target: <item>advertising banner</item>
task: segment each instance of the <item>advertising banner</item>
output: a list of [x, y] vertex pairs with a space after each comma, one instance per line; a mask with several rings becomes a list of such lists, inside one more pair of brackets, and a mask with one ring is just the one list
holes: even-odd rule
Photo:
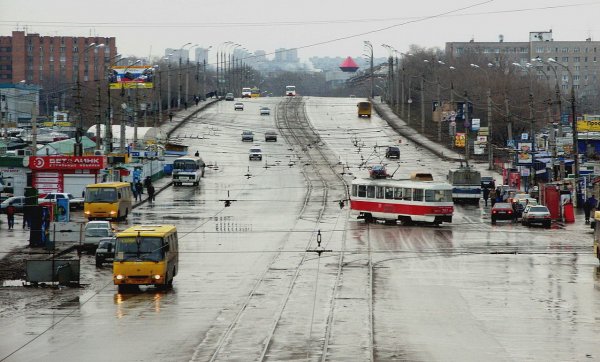
[[153, 89], [154, 73], [154, 68], [151, 66], [115, 66], [111, 68], [111, 73], [109, 77], [110, 89], [132, 88], [145, 89]]
[[578, 120], [577, 123], [577, 130], [580, 132], [600, 132], [600, 120]]
[[456, 133], [455, 138], [455, 147], [464, 148], [465, 146], [466, 136], [465, 138], [465, 133]]
[[532, 143], [530, 142], [519, 142], [518, 145], [517, 164], [522, 165], [531, 165], [533, 162]]
[[106, 156], [29, 156], [29, 168], [32, 170], [80, 170], [82, 169], [95, 170], [106, 168], [107, 160]]
[[65, 198], [60, 198], [56, 200], [57, 205], [56, 206], [55, 221], [62, 222], [68, 222], [69, 220], [69, 200]]

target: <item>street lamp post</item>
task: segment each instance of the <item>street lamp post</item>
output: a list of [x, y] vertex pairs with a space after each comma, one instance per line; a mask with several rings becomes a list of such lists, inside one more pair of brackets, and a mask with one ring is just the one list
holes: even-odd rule
[[181, 108], [181, 104], [182, 84], [182, 74], [181, 70], [182, 66], [182, 59], [183, 51], [185, 46], [191, 45], [191, 42], [188, 42], [180, 47], [179, 49], [178, 60], [179, 65], [178, 70], [178, 94], [177, 105], [178, 109]]
[[571, 87], [570, 96], [571, 106], [572, 128], [573, 151], [574, 163], [574, 171], [576, 183], [577, 205], [579, 207], [581, 206], [579, 202], [582, 198], [582, 191], [579, 182], [580, 174], [578, 140], [578, 135], [576, 113], [576, 103], [575, 92], [574, 79], [572, 74], [569, 68], [565, 65], [552, 58], [548, 58], [548, 62], [554, 63], [560, 66], [567, 71], [571, 82]]
[[76, 105], [78, 119], [77, 122], [77, 126], [75, 138], [76, 141], [74, 145], [74, 156], [83, 156], [83, 148], [82, 144], [83, 130], [83, 114], [81, 104], [81, 81], [80, 77], [81, 69], [81, 60], [91, 48], [101, 48], [105, 46], [104, 44], [95, 45], [97, 43], [92, 43], [85, 47], [78, 58], [77, 63], [76, 86], [77, 86]]
[[171, 71], [170, 73], [171, 67], [171, 59], [170, 59], [173, 54], [174, 53], [171, 53], [167, 55], [168, 56], [162, 59], [167, 60], [167, 96], [168, 100], [167, 105], [167, 113], [170, 114], [171, 112]]
[[[488, 149], [488, 170], [493, 170], [493, 144], [492, 140], [493, 136], [492, 102], [491, 95], [491, 84], [488, 72], [484, 69], [479, 66], [474, 64], [470, 64], [471, 67], [482, 70], [486, 77], [487, 83], [486, 97], [487, 99], [487, 109], [488, 131], [487, 147]], [[491, 63], [487, 63], [488, 68], [492, 68], [493, 64]]]
[[374, 96], [374, 77], [373, 52], [373, 47], [371, 42], [369, 41], [364, 41], [364, 45], [369, 49], [370, 53], [370, 98], [372, 99]]

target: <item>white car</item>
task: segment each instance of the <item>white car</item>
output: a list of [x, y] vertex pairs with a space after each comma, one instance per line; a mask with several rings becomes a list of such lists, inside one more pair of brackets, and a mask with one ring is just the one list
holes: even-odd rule
[[260, 115], [270, 115], [270, 109], [267, 107], [261, 107], [260, 110]]
[[84, 205], [84, 198], [78, 198], [74, 197], [71, 193], [62, 193], [54, 192], [46, 194], [43, 198], [38, 198], [38, 204], [45, 203], [49, 202], [56, 203], [57, 199], [69, 199], [69, 206], [71, 210], [78, 209], [83, 209]]
[[253, 146], [249, 151], [249, 160], [257, 160], [261, 161], [262, 159], [262, 151], [260, 147], [258, 146]]
[[239, 102], [234, 104], [234, 109], [235, 111], [239, 110], [243, 111], [244, 109], [244, 104]]
[[85, 225], [84, 238], [81, 245], [88, 250], [95, 250], [98, 246], [100, 240], [109, 237], [113, 237], [115, 233], [110, 222], [111, 221], [90, 221]]
[[547, 207], [542, 205], [527, 205], [523, 212], [521, 222], [523, 226], [529, 226], [533, 224], [540, 224], [546, 228], [550, 228], [552, 220], [551, 219], [551, 215]]

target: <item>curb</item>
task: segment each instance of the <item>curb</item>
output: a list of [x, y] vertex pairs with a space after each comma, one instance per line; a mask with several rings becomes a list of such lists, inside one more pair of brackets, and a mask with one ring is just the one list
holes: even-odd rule
[[172, 133], [182, 126], [183, 125], [191, 118], [201, 111], [211, 106], [219, 101], [219, 99], [214, 99], [204, 104], [194, 111], [185, 117], [179, 122], [170, 130], [166, 133], [168, 137], [170, 137]]

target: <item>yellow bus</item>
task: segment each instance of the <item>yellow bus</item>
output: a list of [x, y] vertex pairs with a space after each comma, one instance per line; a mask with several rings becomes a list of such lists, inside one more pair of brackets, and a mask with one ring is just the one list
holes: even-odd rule
[[594, 216], [594, 234], [593, 232], [594, 238], [594, 253], [595, 255], [598, 259], [600, 262], [600, 211], [595, 211]]
[[101, 219], [126, 220], [129, 212], [132, 210], [132, 197], [133, 193], [131, 188], [131, 184], [126, 182], [112, 182], [106, 183], [91, 184], [86, 186], [84, 204], [84, 215], [88, 220]]
[[366, 101], [362, 101], [357, 104], [358, 113], [358, 117], [362, 117], [365, 116], [370, 118], [371, 116], [372, 110], [372, 106], [371, 102]]
[[113, 283], [118, 286], [118, 291], [122, 292], [130, 286], [151, 285], [162, 288], [172, 288], [173, 278], [177, 275], [178, 267], [178, 239], [176, 227], [172, 225], [138, 225], [129, 228], [117, 234], [115, 245], [115, 255], [113, 263]]
[[257, 98], [261, 96], [260, 89], [256, 87], [253, 87], [251, 90], [251, 98]]

